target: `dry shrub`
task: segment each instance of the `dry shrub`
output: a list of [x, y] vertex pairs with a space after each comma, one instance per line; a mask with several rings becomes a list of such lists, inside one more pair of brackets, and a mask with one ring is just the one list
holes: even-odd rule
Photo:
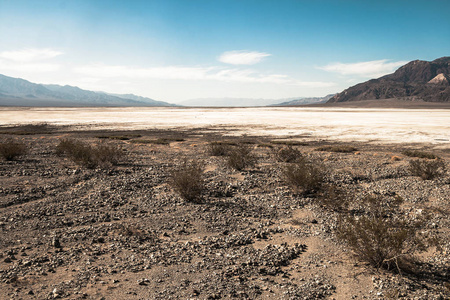
[[356, 149], [358, 148], [348, 145], [336, 145], [332, 146], [330, 145], [328, 146], [323, 146], [316, 148], [316, 151], [327, 151], [341, 153], [350, 153], [358, 150]]
[[278, 162], [294, 162], [302, 158], [302, 153], [297, 149], [289, 145], [290, 146], [280, 148], [275, 152], [275, 156]]
[[231, 145], [227, 143], [217, 142], [211, 142], [208, 146], [208, 151], [211, 156], [225, 156], [229, 154], [232, 149], [232, 147]]
[[269, 142], [272, 144], [278, 145], [295, 146], [306, 146], [309, 144], [306, 142], [296, 141], [278, 140], [273, 140]]
[[334, 211], [345, 211], [349, 206], [352, 195], [348, 192], [343, 189], [333, 185], [323, 185], [321, 190], [317, 198], [318, 203]]
[[424, 239], [419, 235], [422, 224], [420, 221], [414, 222], [409, 221], [398, 213], [402, 199], [397, 197], [392, 201], [388, 201], [379, 196], [369, 196], [363, 200], [362, 206], [365, 208], [365, 212], [359, 216], [351, 216], [340, 219], [338, 227], [338, 237], [349, 245], [352, 250], [357, 254], [359, 258], [369, 263], [376, 268], [395, 269], [399, 271], [411, 271], [411, 257], [416, 252], [426, 250]]
[[49, 133], [52, 131], [53, 127], [47, 123], [38, 123], [34, 124], [28, 124], [18, 125], [12, 126], [0, 127], [0, 133], [6, 134], [19, 135], [24, 135], [45, 134]]
[[131, 143], [142, 144], [149, 144], [164, 145], [168, 145], [172, 142], [180, 142], [185, 140], [182, 138], [158, 138], [156, 139], [140, 139], [130, 140]]
[[0, 143], [0, 155], [5, 159], [9, 161], [11, 161], [15, 159], [20, 156], [24, 155], [27, 153], [27, 149], [26, 145], [20, 142], [16, 142], [16, 141], [9, 139], [11, 140], [7, 140], [4, 142]]
[[228, 158], [227, 162], [229, 166], [239, 171], [244, 169], [247, 167], [251, 167], [255, 165], [257, 161], [257, 158], [251, 153], [252, 149], [251, 146], [241, 144], [232, 149], [228, 154]]
[[307, 160], [307, 159], [303, 157], [295, 163], [287, 166], [283, 169], [283, 176], [285, 180], [293, 189], [297, 191], [301, 190], [304, 194], [318, 192], [322, 188], [324, 180], [324, 173], [323, 166], [316, 162]]
[[204, 179], [203, 177], [204, 165], [199, 162], [195, 160], [188, 162], [186, 159], [182, 164], [182, 165], [173, 170], [171, 175], [171, 179], [170, 183], [174, 190], [184, 199], [189, 202], [194, 202], [199, 203], [201, 200], [201, 194], [204, 189]]
[[101, 144], [93, 148], [94, 149], [95, 159], [96, 163], [101, 166], [117, 165], [123, 157], [124, 153], [122, 149], [112, 144]]
[[410, 161], [409, 168], [410, 173], [414, 176], [418, 176], [425, 180], [430, 180], [442, 176], [444, 176], [446, 172], [446, 168], [445, 163], [442, 159], [430, 160], [417, 159]]
[[125, 135], [100, 135], [96, 136], [97, 138], [102, 139], [123, 140], [130, 140], [133, 138], [138, 138], [142, 136], [141, 134], [127, 134]]
[[77, 140], [69, 139], [62, 139], [56, 149], [56, 154], [61, 155], [65, 154], [73, 161], [88, 168], [103, 167], [109, 167], [113, 165], [117, 165], [124, 155], [124, 152], [119, 147], [109, 144], [101, 144], [97, 146], [92, 146]]
[[403, 155], [411, 157], [421, 158], [434, 159], [439, 158], [439, 157], [432, 153], [418, 150], [406, 150], [402, 152]]

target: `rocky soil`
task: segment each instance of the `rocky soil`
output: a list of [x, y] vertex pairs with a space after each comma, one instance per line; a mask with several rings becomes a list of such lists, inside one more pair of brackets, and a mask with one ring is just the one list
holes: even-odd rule
[[[10, 137], [29, 146], [29, 153], [13, 161], [0, 160], [0, 299], [314, 299], [450, 299], [450, 175], [431, 180], [423, 180], [408, 173], [408, 163], [412, 158], [400, 154], [404, 149], [424, 149], [442, 157], [449, 167], [450, 151], [425, 145], [384, 145], [352, 143], [358, 150], [348, 153], [317, 151], [317, 147], [328, 142], [304, 142], [294, 137], [273, 143], [273, 139], [258, 137], [232, 137], [202, 129], [185, 131], [98, 132], [80, 129], [75, 131], [62, 127], [26, 135], [6, 129], [0, 133], [0, 142]], [[322, 163], [327, 171], [326, 182], [350, 191], [356, 200], [373, 193], [388, 197], [396, 194], [403, 198], [402, 213], [413, 218], [426, 213], [430, 216], [421, 230], [439, 241], [439, 246], [417, 254], [415, 272], [408, 274], [374, 268], [357, 258], [349, 248], [336, 237], [336, 225], [341, 213], [321, 205], [314, 196], [292, 191], [282, 178], [281, 171], [286, 164], [277, 161], [273, 153], [287, 141], [297, 141], [294, 146], [309, 158]], [[54, 153], [59, 140], [68, 136], [91, 144], [104, 143], [119, 145], [126, 155], [119, 165], [109, 168], [88, 169]], [[171, 171], [181, 164], [185, 158], [201, 160], [205, 165], [204, 177], [206, 184], [201, 203], [188, 202], [179, 197], [169, 185]], [[243, 142], [252, 147], [259, 162], [254, 166], [237, 172], [228, 166], [225, 157], [209, 156], [208, 143], [214, 140]], [[165, 138], [167, 143], [150, 142]]]

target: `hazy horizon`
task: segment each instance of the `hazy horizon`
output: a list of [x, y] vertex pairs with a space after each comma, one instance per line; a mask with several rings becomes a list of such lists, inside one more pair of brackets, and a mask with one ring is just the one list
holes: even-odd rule
[[0, 0], [0, 38], [4, 41], [0, 47], [0, 74], [39, 83], [77, 86], [83, 89], [122, 94], [133, 94], [171, 103], [180, 103], [189, 99], [220, 98], [280, 99], [306, 97], [321, 97], [339, 92], [357, 83], [391, 73], [400, 66], [414, 59], [431, 60], [450, 54], [450, 20], [447, 15], [450, 10], [450, 2], [437, 0], [425, 1], [269, 1], [206, 0], [190, 1], [175, 0], [153, 1], [62, 1]]

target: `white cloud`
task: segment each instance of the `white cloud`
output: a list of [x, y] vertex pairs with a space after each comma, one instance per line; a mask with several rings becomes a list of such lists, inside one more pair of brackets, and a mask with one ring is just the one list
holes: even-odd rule
[[55, 72], [61, 68], [62, 65], [45, 61], [48, 60], [64, 53], [48, 48], [40, 49], [33, 48], [31, 49], [27, 49], [11, 51], [6, 51], [0, 52], [0, 70], [4, 71], [8, 71], [10, 75], [19, 76], [31, 73]]
[[0, 70], [13, 72], [15, 74], [10, 74], [13, 75], [22, 73], [45, 72], [53, 72], [59, 70], [61, 66], [59, 64], [49, 63], [38, 63], [40, 62], [32, 63], [27, 63], [13, 62], [5, 60], [0, 59]]
[[317, 68], [325, 71], [338, 73], [344, 75], [357, 75], [363, 77], [373, 78], [380, 77], [384, 75], [389, 74], [393, 72], [399, 67], [407, 63], [407, 61], [390, 62], [386, 59], [382, 59], [384, 60], [379, 60], [363, 62], [353, 63], [332, 63], [322, 67]]
[[251, 51], [230, 51], [222, 53], [218, 59], [219, 61], [224, 63], [236, 65], [252, 65], [258, 63], [264, 59], [266, 57], [271, 56], [271, 54], [261, 52]]
[[120, 78], [141, 79], [184, 80], [210, 80], [228, 82], [253, 83], [263, 83], [280, 84], [307, 87], [328, 87], [334, 85], [333, 83], [323, 82], [310, 82], [300, 81], [281, 74], [261, 74], [253, 70], [247, 69], [226, 68], [212, 67], [195, 67], [173, 66], [146, 68], [141, 68], [125, 66], [115, 66], [100, 64], [92, 64], [74, 68], [75, 72], [86, 76], [98, 78]]
[[39, 61], [48, 59], [53, 58], [62, 54], [62, 52], [47, 48], [43, 49], [27, 49], [11, 51], [6, 51], [0, 52], [0, 57], [7, 60], [17, 62], [21, 62], [25, 63], [26, 62]]

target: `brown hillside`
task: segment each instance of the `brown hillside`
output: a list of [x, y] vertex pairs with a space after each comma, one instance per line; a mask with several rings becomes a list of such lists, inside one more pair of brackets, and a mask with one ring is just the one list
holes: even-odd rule
[[347, 89], [331, 98], [327, 103], [332, 103], [367, 100], [386, 99], [421, 100], [428, 102], [450, 102], [450, 57], [442, 57], [431, 62], [416, 60], [409, 63], [399, 68], [395, 73], [387, 75], [377, 79], [373, 79], [356, 85]]

